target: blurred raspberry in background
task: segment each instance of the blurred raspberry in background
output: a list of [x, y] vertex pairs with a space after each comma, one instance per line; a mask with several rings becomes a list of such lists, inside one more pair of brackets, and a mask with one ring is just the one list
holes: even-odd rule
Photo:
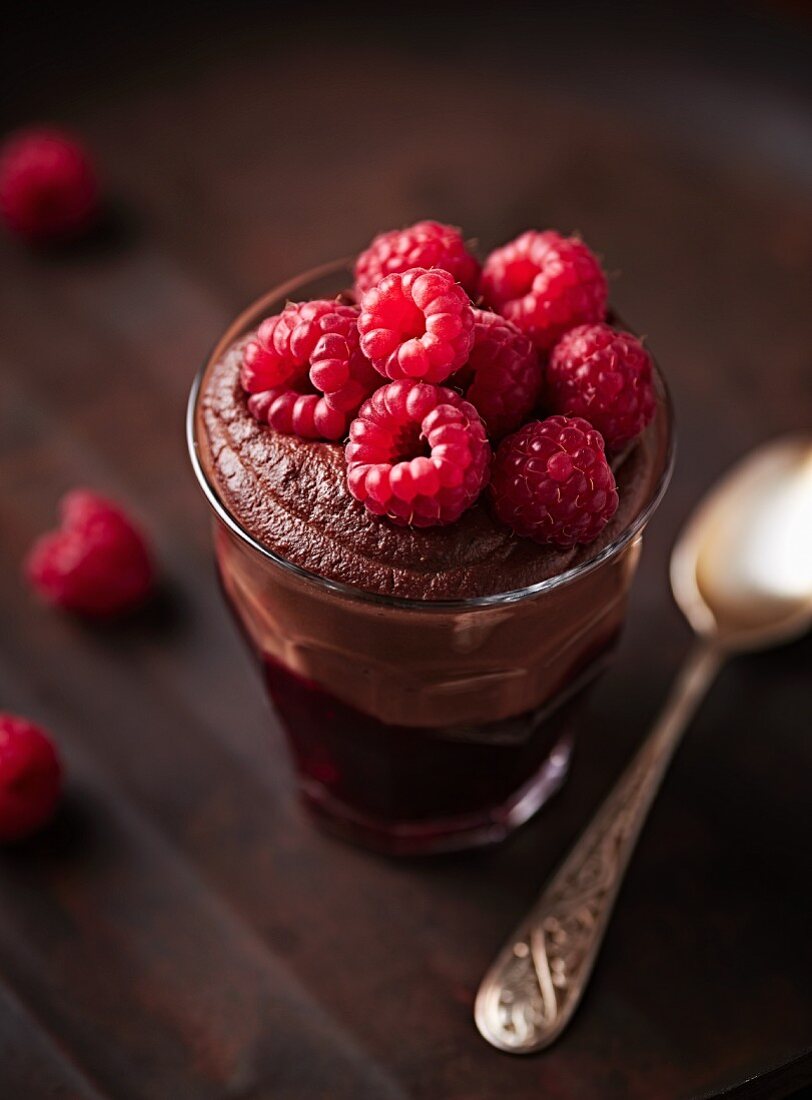
[[87, 151], [74, 137], [58, 130], [47, 128], [19, 130], [9, 136], [0, 148], [0, 216], [9, 230], [30, 242], [42, 244], [75, 239], [93, 225], [99, 214], [99, 186], [96, 171]]

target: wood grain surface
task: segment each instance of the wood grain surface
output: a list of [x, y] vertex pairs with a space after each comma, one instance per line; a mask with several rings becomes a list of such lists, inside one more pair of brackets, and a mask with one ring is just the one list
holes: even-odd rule
[[[812, 640], [730, 665], [695, 722], [643, 835], [588, 995], [571, 1029], [549, 1053], [523, 1061], [495, 1053], [474, 1032], [471, 1001], [484, 968], [646, 731], [690, 641], [666, 588], [667, 552], [684, 518], [713, 478], [756, 443], [812, 422], [812, 128], [804, 63], [810, 24], [794, 8], [683, 6], [672, 15], [635, 6], [602, 21], [598, 7], [390, 10], [386, 23], [365, 11], [236, 4], [218, 10], [183, 4], [156, 17], [19, 12], [3, 37], [2, 129], [44, 118], [75, 126], [96, 150], [112, 203], [107, 226], [81, 247], [43, 255], [0, 243], [0, 706], [43, 721], [59, 740], [70, 774], [65, 808], [47, 833], [0, 855], [0, 1095], [6, 1100], [58, 1097], [189, 1100], [216, 1098], [662, 1100], [712, 1094], [795, 1059], [812, 1045], [810, 788], [812, 784]], [[201, 358], [235, 311], [282, 278], [361, 247], [375, 231], [426, 216], [454, 221], [488, 249], [529, 225], [579, 229], [613, 271], [613, 302], [649, 340], [675, 391], [681, 445], [673, 487], [649, 531], [624, 642], [583, 723], [574, 772], [565, 790], [510, 845], [481, 855], [396, 864], [369, 856], [318, 834], [298, 810], [281, 735], [214, 583], [206, 506], [189, 470], [183, 439], [184, 399]], [[129, 500], [157, 543], [165, 579], [159, 600], [132, 622], [90, 629], [39, 606], [19, 580], [19, 561], [33, 537], [51, 524], [59, 494], [81, 483]], [[812, 1078], [809, 1061], [771, 1079], [769, 1096], [785, 1096]]]

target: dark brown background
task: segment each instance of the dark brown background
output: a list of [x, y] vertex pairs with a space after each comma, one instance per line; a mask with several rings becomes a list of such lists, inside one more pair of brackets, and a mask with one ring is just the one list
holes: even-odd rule
[[[0, 324], [0, 705], [44, 721], [59, 739], [71, 777], [64, 813], [43, 837], [0, 855], [0, 1097], [220, 1098], [681, 1098], [713, 1092], [796, 1057], [812, 1045], [812, 954], [810, 950], [810, 642], [738, 661], [724, 672], [693, 727], [644, 834], [587, 999], [570, 1032], [545, 1056], [521, 1061], [494, 1053], [474, 1033], [470, 1004], [482, 970], [650, 724], [690, 640], [666, 587], [667, 549], [698, 495], [727, 464], [759, 441], [811, 423], [812, 128], [806, 75], [810, 28], [802, 7], [624, 7], [607, 20], [596, 7], [406, 10], [254, 6], [168, 7], [158, 19], [140, 8], [129, 24], [70, 8], [19, 12], [3, 36], [3, 128], [43, 118], [75, 125], [97, 151], [115, 207], [111, 227], [79, 249], [40, 256], [3, 241]], [[674, 388], [682, 437], [675, 482], [651, 529], [618, 666], [597, 692], [567, 790], [508, 847], [481, 856], [391, 865], [319, 836], [299, 814], [279, 733], [212, 581], [206, 509], [186, 464], [182, 434], [184, 398], [201, 357], [233, 312], [281, 278], [364, 245], [373, 232], [426, 215], [461, 223], [487, 249], [529, 225], [579, 229], [616, 274], [613, 302], [649, 339]], [[58, 494], [80, 482], [128, 499], [154, 534], [165, 570], [166, 594], [152, 611], [122, 626], [90, 630], [37, 606], [18, 580], [18, 563], [32, 537], [51, 523]], [[758, 1092], [781, 1097], [810, 1078], [808, 1061]]]

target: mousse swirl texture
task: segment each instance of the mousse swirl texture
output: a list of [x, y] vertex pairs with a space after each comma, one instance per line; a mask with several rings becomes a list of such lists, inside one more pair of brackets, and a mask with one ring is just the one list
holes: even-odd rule
[[197, 409], [197, 436], [203, 470], [227, 510], [248, 534], [279, 556], [315, 575], [381, 595], [421, 600], [449, 600], [488, 596], [518, 590], [555, 576], [595, 557], [627, 528], [655, 494], [664, 463], [664, 411], [660, 408], [651, 423], [626, 454], [613, 462], [620, 503], [617, 511], [595, 542], [565, 551], [518, 537], [494, 517], [485, 494], [452, 525], [422, 529], [398, 527], [370, 514], [349, 492], [343, 445], [282, 434], [252, 417], [239, 379], [247, 337], [229, 348], [205, 373]]

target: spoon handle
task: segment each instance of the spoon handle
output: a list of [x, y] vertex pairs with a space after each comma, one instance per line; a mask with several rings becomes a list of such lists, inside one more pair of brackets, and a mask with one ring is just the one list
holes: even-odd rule
[[501, 951], [480, 986], [475, 1005], [475, 1021], [482, 1036], [495, 1047], [513, 1053], [531, 1053], [550, 1045], [566, 1027], [579, 1003], [591, 973], [618, 892], [635, 845], [668, 766], [683, 733], [725, 657], [713, 643], [699, 641], [689, 653], [654, 728], [563, 863], [546, 886], [538, 902]]

